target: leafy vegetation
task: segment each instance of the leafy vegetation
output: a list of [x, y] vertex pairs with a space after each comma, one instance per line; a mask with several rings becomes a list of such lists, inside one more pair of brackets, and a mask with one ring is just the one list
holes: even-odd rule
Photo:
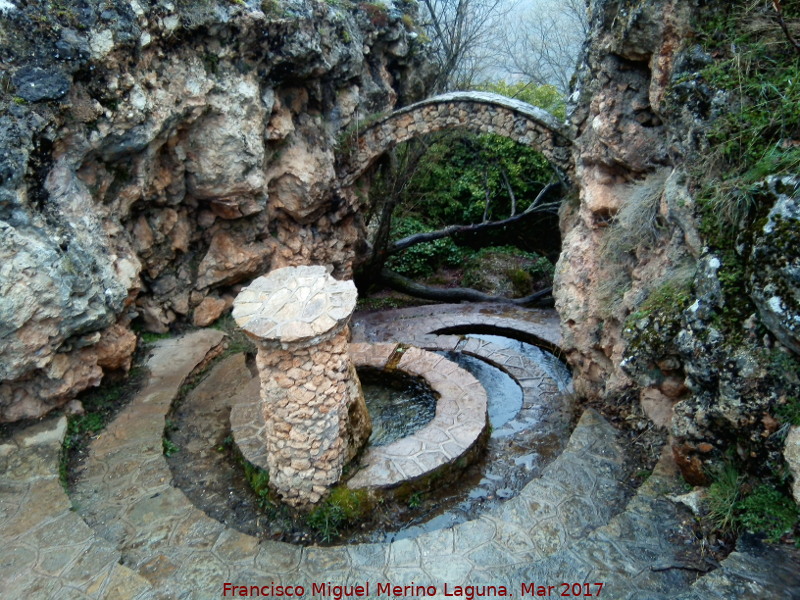
[[521, 213], [551, 179], [553, 172], [546, 158], [539, 152], [501, 136], [491, 134], [480, 136], [459, 132], [442, 135], [429, 145], [423, 161], [403, 192], [401, 203], [403, 215], [412, 214], [423, 220], [432, 229], [452, 224], [481, 222], [485, 219], [496, 220], [510, 216], [513, 202], [518, 201]]
[[654, 290], [650, 294], [635, 312], [631, 314], [626, 322], [626, 327], [634, 327], [636, 321], [651, 317], [660, 318], [669, 315], [668, 321], [678, 321], [673, 317], [687, 308], [692, 297], [691, 288], [687, 282], [671, 281], [666, 282]]
[[504, 291], [492, 289], [493, 284], [499, 284], [495, 280], [499, 278], [506, 279], [512, 287], [511, 294], [517, 297], [525, 296], [533, 292], [535, 284], [543, 282], [539, 287], [547, 287], [551, 285], [554, 272], [554, 266], [549, 260], [537, 254], [520, 250], [512, 246], [494, 246], [479, 250], [471, 255], [465, 262], [465, 267], [462, 284], [489, 293], [500, 294]]
[[[704, 159], [694, 175], [700, 189], [697, 198], [701, 234], [723, 263], [719, 273], [727, 310], [720, 325], [724, 330], [733, 330], [754, 310], [746, 294], [741, 293], [745, 281], [747, 266], [742, 244], [748, 244], [771, 205], [762, 183], [769, 174], [797, 172], [800, 168], [800, 56], [782, 30], [770, 3], [739, 1], [729, 3], [717, 3], [706, 12], [698, 32], [698, 40], [706, 52], [716, 58], [700, 72], [700, 80], [710, 88], [724, 94], [723, 109], [714, 115]], [[783, 9], [783, 17], [796, 23], [800, 15], [800, 5], [786, 3]]]
[[273, 504], [270, 499], [269, 476], [267, 471], [251, 463], [239, 455], [239, 459], [244, 471], [245, 478], [253, 491], [258, 497], [260, 505], [262, 509], [267, 508]]
[[520, 81], [513, 83], [506, 83], [503, 79], [495, 82], [487, 82], [477, 86], [477, 89], [496, 93], [525, 102], [548, 111], [559, 120], [564, 120], [566, 116], [566, 100], [563, 94], [553, 85], [537, 85], [531, 82]]
[[339, 534], [341, 528], [360, 519], [370, 510], [372, 503], [366, 490], [351, 490], [344, 485], [340, 485], [333, 488], [329, 496], [307, 516], [306, 521], [307, 525], [318, 532], [324, 543], [331, 543]]
[[743, 529], [753, 532], [764, 532], [769, 542], [778, 542], [783, 535], [793, 529], [798, 519], [798, 510], [793, 500], [769, 485], [762, 484], [757, 486], [754, 490], [736, 505], [737, 513], [737, 519]]
[[793, 500], [774, 486], [764, 483], [753, 486], [748, 485], [746, 477], [742, 476], [731, 463], [727, 463], [717, 474], [713, 482], [708, 489], [708, 518], [714, 526], [723, 531], [734, 532], [746, 531], [763, 534], [769, 542], [778, 542], [786, 534], [792, 531], [798, 524], [800, 514]]
[[[435, 241], [414, 245], [403, 252], [390, 258], [387, 262], [387, 266], [398, 273], [410, 277], [423, 277], [431, 275], [435, 270], [443, 266], [454, 266], [460, 263], [468, 251], [458, 247], [451, 238], [442, 238]], [[423, 221], [413, 216], [399, 218], [393, 223], [392, 236], [397, 240], [418, 233], [431, 230]]]
[[777, 405], [775, 411], [777, 417], [783, 422], [793, 426], [800, 426], [800, 398], [792, 396], [785, 399], [785, 401]]
[[[721, 229], [740, 226], [757, 205], [758, 183], [771, 173], [792, 172], [800, 168], [800, 148], [796, 143], [800, 135], [800, 114], [797, 110], [800, 100], [800, 54], [794, 51], [775, 20], [772, 8], [750, 2], [734, 2], [732, 6], [720, 7], [709, 19], [701, 31], [701, 41], [709, 52], [725, 57], [707, 67], [701, 75], [713, 88], [727, 91], [730, 101], [726, 110], [718, 116], [709, 135], [711, 175], [726, 184], [707, 197], [705, 217], [708, 225]], [[799, 17], [798, 7], [786, 6], [787, 17]]]
[[[447, 238], [410, 247], [390, 257], [385, 266], [410, 279], [430, 277], [438, 268], [458, 266], [479, 247], [513, 244], [524, 250], [554, 252], [558, 243], [555, 221], [555, 203], [544, 191], [553, 192], [552, 184], [558, 180], [556, 172], [540, 152], [498, 135], [478, 135], [458, 130], [433, 134], [401, 145], [385, 157], [372, 181], [367, 221], [378, 218], [373, 257], [365, 263], [366, 278], [375, 277], [383, 263], [383, 250], [391, 242], [416, 234], [435, 231], [455, 225], [472, 225], [495, 222], [524, 213], [535, 200], [540, 211], [536, 216], [526, 216], [524, 227], [514, 224], [455, 234], [454, 241]], [[565, 113], [564, 97], [553, 86], [499, 83], [483, 85], [483, 89], [508, 95], [541, 107], [563, 117]], [[553, 232], [552, 236], [530, 236], [531, 229], [542, 224]], [[527, 275], [517, 271], [514, 278], [525, 288]]]
[[162, 446], [163, 454], [167, 457], [169, 457], [180, 451], [180, 448], [174, 443], [170, 440], [164, 436], [162, 439]]

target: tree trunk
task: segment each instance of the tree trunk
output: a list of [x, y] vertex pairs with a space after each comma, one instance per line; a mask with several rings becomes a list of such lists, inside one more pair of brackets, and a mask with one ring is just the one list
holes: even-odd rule
[[415, 297], [434, 301], [455, 303], [460, 302], [500, 302], [524, 306], [536, 305], [541, 306], [552, 306], [552, 287], [521, 298], [509, 298], [487, 294], [471, 288], [435, 288], [421, 284], [385, 268], [381, 273], [382, 282], [395, 290]]

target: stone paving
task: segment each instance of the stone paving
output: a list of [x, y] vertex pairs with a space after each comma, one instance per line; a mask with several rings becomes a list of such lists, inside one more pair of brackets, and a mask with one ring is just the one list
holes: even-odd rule
[[524, 335], [533, 343], [558, 354], [561, 341], [559, 318], [555, 310], [530, 310], [498, 303], [472, 303], [466, 305], [454, 304], [429, 305], [418, 307], [383, 311], [372, 313], [354, 314], [352, 325], [352, 342], [373, 342], [396, 341], [426, 349], [456, 350], [462, 339], [461, 335], [442, 333], [450, 330], [470, 330], [476, 333], [481, 329], [491, 328], [500, 332], [504, 330]]
[[356, 305], [357, 292], [353, 281], [339, 281], [330, 276], [323, 266], [297, 266], [273, 270], [268, 275], [257, 278], [239, 294], [234, 301], [232, 315], [238, 325], [255, 340], [265, 343], [271, 342], [276, 347], [284, 347], [289, 344], [308, 346], [331, 337], [346, 325]]
[[403, 348], [393, 344], [352, 344], [350, 350], [356, 365], [370, 366], [382, 370], [402, 351], [397, 370], [423, 378], [439, 396], [434, 417], [424, 428], [388, 445], [368, 447], [360, 460], [361, 468], [347, 483], [349, 488], [387, 488], [408, 481], [425, 478], [438, 474], [449, 465], [453, 465], [484, 439], [487, 432], [487, 394], [476, 378], [457, 365], [439, 355], [416, 348]]
[[[440, 395], [434, 418], [421, 430], [387, 445], [367, 448], [360, 460], [361, 469], [347, 482], [350, 488], [387, 488], [408, 480], [428, 477], [461, 458], [479, 441], [486, 430], [487, 397], [484, 389], [472, 375], [439, 355], [409, 347], [402, 355], [396, 369], [424, 378], [435, 392]], [[237, 446], [248, 461], [268, 471], [262, 433], [265, 426], [260, 413], [257, 397], [252, 396], [254, 385], [247, 385], [239, 398], [234, 399], [230, 417], [232, 433]], [[398, 350], [398, 344], [350, 344], [350, 354], [355, 365], [373, 367], [383, 370]]]
[[[522, 585], [603, 582], [602, 598], [648, 599], [677, 598], [681, 600], [800, 597], [797, 555], [783, 548], [739, 548], [716, 570], [691, 583], [698, 574], [685, 564], [686, 538], [678, 535], [684, 525], [675, 506], [664, 498], [682, 485], [666, 458], [627, 504], [622, 482], [624, 451], [613, 428], [593, 410], [583, 413], [564, 451], [515, 497], [476, 520], [391, 543], [326, 548], [293, 546], [259, 539], [228, 528], [196, 509], [181, 491], [171, 486], [171, 474], [161, 451], [164, 417], [183, 380], [219, 341], [220, 333], [202, 330], [179, 339], [159, 342], [149, 363], [150, 383], [95, 442], [71, 500], [58, 484], [58, 457], [65, 421], [54, 419], [21, 432], [0, 447], [4, 473], [0, 490], [2, 517], [0, 568], [4, 598], [64, 598], [207, 599], [223, 597], [223, 584], [270, 586], [274, 584], [304, 586], [307, 599], [331, 597], [312, 593], [312, 583], [355, 584], [371, 582], [371, 597], [377, 597], [377, 583], [436, 585], [436, 597], [444, 598], [458, 585], [506, 585], [518, 597]], [[265, 597], [279, 596], [267, 588]]]

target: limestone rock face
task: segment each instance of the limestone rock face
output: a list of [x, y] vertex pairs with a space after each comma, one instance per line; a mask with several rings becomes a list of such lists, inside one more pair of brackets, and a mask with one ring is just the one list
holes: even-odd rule
[[103, 370], [124, 369], [132, 351], [130, 323], [136, 319], [146, 330], [165, 332], [179, 319], [207, 323], [219, 314], [220, 298], [237, 291], [231, 287], [281, 265], [317, 263], [333, 265], [338, 275], [349, 275], [354, 249], [363, 233], [353, 205], [334, 195], [333, 150], [339, 133], [356, 118], [416, 100], [426, 89], [425, 49], [409, 33], [398, 11], [388, 12], [386, 22], [376, 25], [360, 8], [335, 8], [325, 2], [284, 3], [272, 10], [265, 4], [165, 2], [102, 3], [62, 0], [62, 11], [43, 14], [37, 5], [15, 7], [0, 18], [10, 90], [0, 113], [0, 421], [42, 414], [102, 380]]
[[[673, 135], [664, 119], [663, 99], [683, 34], [690, 28], [685, 3], [670, 1], [644, 3], [623, 9], [613, 0], [593, 0], [590, 7], [590, 43], [579, 72], [576, 107], [570, 118], [576, 138], [573, 154], [578, 197], [564, 205], [561, 212], [562, 252], [555, 272], [554, 295], [563, 324], [564, 350], [573, 369], [575, 390], [591, 399], [603, 398], [650, 389], [649, 398], [668, 394], [660, 385], [668, 379], [674, 396], [674, 379], [683, 380], [679, 367], [662, 372], [657, 363], [668, 361], [669, 356], [649, 356], [635, 366], [625, 361], [629, 343], [624, 334], [628, 318], [648, 295], [653, 282], [687, 279], [701, 247], [693, 222], [692, 201], [685, 172], [669, 158], [668, 143]], [[646, 375], [655, 372], [662, 373], [654, 380]], [[664, 405], [660, 419], [671, 411]]]
[[791, 428], [786, 438], [784, 454], [784, 457], [789, 467], [793, 477], [793, 485], [792, 489], [795, 502], [800, 504], [800, 427], [795, 426]]
[[617, 0], [590, 1], [590, 40], [580, 68], [571, 121], [575, 134], [574, 159], [578, 197], [561, 209], [562, 252], [556, 271], [554, 296], [562, 319], [565, 350], [573, 370], [575, 391], [637, 416], [643, 414], [670, 432], [673, 454], [686, 480], [700, 485], [732, 449], [745, 470], [766, 475], [783, 461], [776, 410], [800, 390], [797, 374], [799, 306], [797, 177], [770, 177], [760, 184], [758, 211], [772, 210], [754, 227], [738, 232], [734, 247], [723, 252], [696, 219], [694, 170], [707, 153], [708, 133], [714, 118], [728, 113], [729, 96], [713, 89], [697, 72], [716, 60], [691, 41], [697, 6], [675, 0], [630, 3]]
[[768, 186], [775, 201], [762, 232], [753, 247], [751, 259], [753, 263], [751, 296], [758, 309], [762, 321], [782, 344], [800, 355], [800, 179], [793, 177], [773, 177], [768, 180]]

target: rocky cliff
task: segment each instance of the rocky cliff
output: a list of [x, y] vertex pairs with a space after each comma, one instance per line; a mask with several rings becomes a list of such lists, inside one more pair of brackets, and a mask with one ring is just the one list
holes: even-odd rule
[[671, 431], [674, 455], [689, 482], [702, 483], [717, 464], [734, 459], [753, 471], [780, 476], [784, 469], [781, 451], [787, 428], [798, 419], [798, 325], [800, 321], [800, 229], [798, 225], [798, 143], [800, 128], [796, 112], [797, 92], [789, 82], [797, 66], [790, 34], [799, 30], [797, 12], [778, 15], [770, 3], [663, 0], [591, 0], [591, 33], [578, 77], [572, 121], [576, 137], [576, 168], [580, 198], [562, 209], [563, 252], [557, 268], [555, 300], [563, 321], [565, 345], [578, 393], [630, 416], [642, 410], [654, 423]]
[[238, 285], [272, 268], [299, 263], [331, 264], [338, 275], [348, 275], [355, 247], [363, 237], [356, 205], [335, 193], [334, 152], [339, 136], [367, 116], [423, 97], [427, 85], [424, 50], [413, 30], [413, 16], [377, 5], [316, 2], [145, 0], [102, 2], [98, 0], [0, 1], [0, 50], [4, 66], [0, 119], [0, 422], [39, 416], [101, 380], [105, 373], [128, 369], [136, 343], [132, 322], [151, 332], [164, 332], [179, 320], [207, 326], [229, 307]]
[[[297, 263], [330, 264], [338, 276], [350, 276], [353, 258], [364, 239], [356, 190], [338, 191], [333, 162], [337, 141], [368, 117], [423, 97], [427, 87], [424, 46], [414, 32], [412, 2], [396, 2], [392, 9], [369, 3], [252, 0], [200, 1], [0, 0], [0, 58], [5, 66], [0, 93], [0, 421], [39, 416], [101, 380], [105, 373], [128, 370], [137, 339], [132, 324], [157, 333], [184, 322], [207, 326], [228, 308], [239, 285], [270, 269]], [[712, 0], [590, 0], [591, 30], [571, 101], [576, 195], [561, 211], [563, 251], [558, 264], [555, 295], [564, 330], [564, 343], [579, 395], [628, 416], [641, 413], [671, 433], [674, 454], [689, 481], [702, 482], [712, 466], [735, 457], [749, 469], [783, 477], [782, 449], [789, 426], [800, 423], [800, 256], [798, 193], [800, 80], [792, 39], [800, 39], [800, 15], [795, 7], [778, 16], [771, 3]]]

